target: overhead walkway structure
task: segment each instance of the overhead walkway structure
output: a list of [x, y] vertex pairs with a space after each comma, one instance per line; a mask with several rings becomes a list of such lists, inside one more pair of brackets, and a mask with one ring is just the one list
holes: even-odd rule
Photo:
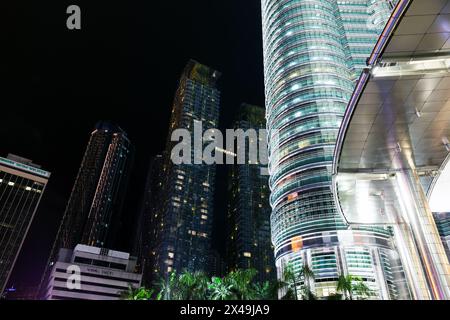
[[399, 252], [413, 299], [450, 299], [450, 272], [449, 263], [433, 218], [430, 198], [437, 203], [450, 203], [450, 189], [445, 189], [449, 184], [448, 170], [450, 143], [450, 0], [400, 0], [368, 61], [367, 67], [361, 76], [348, 107], [339, 134], [334, 156], [333, 171], [333, 190], [341, 212], [351, 226], [377, 225], [392, 226], [394, 234], [395, 244]]

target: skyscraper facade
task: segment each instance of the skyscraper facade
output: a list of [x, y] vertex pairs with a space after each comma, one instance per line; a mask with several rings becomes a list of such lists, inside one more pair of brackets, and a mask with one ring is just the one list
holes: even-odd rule
[[164, 158], [162, 155], [158, 155], [151, 158], [149, 165], [145, 187], [141, 205], [136, 237], [134, 245], [134, 254], [138, 257], [137, 264], [138, 268], [143, 275], [142, 281], [145, 286], [150, 287], [151, 285], [153, 271], [152, 264], [152, 244], [157, 235], [155, 233], [159, 231], [159, 228], [154, 228], [158, 223], [160, 203], [161, 190], [164, 179], [163, 162]]
[[125, 132], [120, 128], [108, 122], [99, 122], [92, 133], [64, 214], [55, 244], [57, 250], [64, 248], [72, 249], [77, 244], [83, 244], [104, 247], [113, 247], [123, 203], [130, 167], [132, 162], [133, 148]]
[[182, 272], [183, 270], [196, 271], [207, 271], [208, 257], [211, 247], [211, 242], [213, 211], [213, 200], [216, 169], [214, 165], [195, 164], [194, 156], [194, 152], [187, 157], [191, 159], [191, 164], [174, 164], [171, 159], [172, 150], [180, 141], [172, 141], [172, 135], [176, 129], [186, 129], [194, 139], [183, 143], [192, 144], [192, 151], [196, 143], [194, 133], [194, 127], [201, 124], [203, 131], [217, 128], [219, 119], [220, 92], [216, 87], [220, 73], [191, 59], [184, 69], [175, 95], [170, 123], [168, 140], [162, 167], [163, 176], [163, 184], [160, 191], [158, 210], [153, 214], [152, 249], [153, 260], [152, 264], [154, 277], [165, 276], [172, 271]]
[[262, 0], [262, 9], [267, 127], [269, 131], [269, 160], [272, 214], [272, 238], [279, 278], [285, 266], [291, 263], [297, 272], [304, 264], [308, 264], [316, 274], [314, 290], [317, 295], [326, 296], [334, 292], [337, 278], [341, 274], [359, 275], [380, 299], [401, 298], [406, 289], [400, 289], [401, 269], [391, 239], [391, 231], [387, 228], [373, 228], [349, 229], [343, 217], [338, 213], [331, 189], [331, 168], [335, 142], [344, 112], [354, 89], [355, 84], [392, 10], [391, 1], [367, 0]]
[[434, 219], [440, 235], [442, 240], [443, 245], [445, 249], [448, 258], [450, 261], [450, 213], [446, 212], [442, 212], [440, 213], [434, 213]]
[[53, 247], [44, 277], [48, 276], [49, 268], [55, 260], [60, 249], [72, 249], [79, 244], [83, 244], [105, 248], [115, 248], [118, 232], [121, 225], [123, 203], [128, 183], [129, 175], [133, 159], [133, 147], [125, 132], [117, 126], [111, 123], [102, 121], [97, 123], [91, 135], [67, 205]]
[[[229, 171], [228, 194], [227, 241], [227, 262], [230, 270], [254, 268], [258, 273], [256, 277], [259, 281], [276, 280], [276, 274], [274, 257], [270, 234], [270, 220], [271, 208], [269, 202], [270, 192], [268, 182], [268, 175], [264, 174], [264, 164], [258, 163], [235, 164], [231, 166]], [[233, 128], [245, 130], [253, 129], [257, 131], [265, 128], [265, 113], [263, 108], [243, 103]], [[248, 142], [247, 140], [245, 154], [249, 154]]]
[[49, 178], [50, 178], [50, 173], [41, 169], [30, 160], [9, 154], [7, 158], [0, 158], [0, 291], [0, 297], [3, 292], [7, 283], [37, 209]]
[[116, 246], [117, 237], [122, 221], [122, 216], [123, 204], [126, 193], [131, 168], [133, 161], [133, 147], [124, 131], [117, 127], [107, 124], [103, 131], [110, 134], [110, 138], [108, 148], [98, 182], [84, 230], [81, 242], [88, 245], [112, 248]]

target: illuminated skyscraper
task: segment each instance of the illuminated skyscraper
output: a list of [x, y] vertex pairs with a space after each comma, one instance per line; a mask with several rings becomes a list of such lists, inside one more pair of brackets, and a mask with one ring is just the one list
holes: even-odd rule
[[[275, 280], [276, 276], [275, 264], [272, 244], [270, 240], [270, 218], [271, 210], [269, 202], [270, 191], [268, 184], [268, 175], [264, 175], [264, 164], [258, 163], [235, 164], [230, 167], [229, 175], [228, 194], [229, 199], [227, 225], [227, 263], [231, 270], [252, 268], [258, 271], [256, 278], [260, 281]], [[258, 134], [258, 130], [265, 129], [265, 113], [262, 107], [243, 104], [240, 109], [234, 128], [246, 131], [253, 128]], [[245, 154], [249, 154], [248, 139], [247, 140]]]
[[122, 222], [122, 209], [133, 158], [133, 148], [125, 132], [119, 127], [108, 122], [99, 122], [92, 133], [70, 196], [50, 257], [44, 277], [48, 275], [51, 265], [55, 260], [60, 249], [66, 249], [73, 250], [77, 244], [81, 244], [106, 248], [115, 248], [118, 232]]
[[398, 283], [402, 277], [401, 267], [397, 265], [398, 257], [392, 248], [391, 231], [387, 228], [371, 228], [349, 229], [343, 217], [338, 213], [331, 189], [331, 168], [336, 138], [345, 110], [354, 89], [355, 84], [390, 14], [392, 8], [390, 1], [370, 0], [263, 0], [262, 5], [267, 123], [269, 131], [270, 176], [272, 215], [272, 238], [275, 248], [276, 264], [280, 278], [285, 267], [289, 262], [297, 271], [307, 263], [317, 275], [313, 289], [318, 296], [326, 296], [334, 292], [338, 274], [350, 274], [361, 277], [380, 299], [407, 297]]
[[42, 170], [30, 160], [11, 155], [6, 158], [0, 158], [0, 291], [0, 297], [4, 290], [31, 224], [47, 183], [50, 176], [49, 172]]
[[[171, 159], [171, 154], [174, 147], [180, 141], [172, 141], [171, 137], [176, 129], [186, 129], [190, 134], [192, 142], [182, 141], [188, 144], [192, 144], [192, 151], [195, 147], [194, 125], [202, 123], [203, 131], [217, 128], [219, 117], [220, 93], [216, 86], [220, 73], [191, 59], [185, 68], [181, 76], [173, 104], [167, 145], [162, 167], [163, 181], [161, 189], [157, 198], [159, 202], [152, 218], [152, 233], [151, 249], [153, 257], [152, 265], [154, 277], [165, 276], [173, 270], [180, 272], [184, 270], [197, 271], [207, 271], [211, 242], [213, 211], [213, 201], [216, 169], [214, 165], [196, 164], [196, 160], [203, 160], [194, 157], [194, 152], [187, 155], [192, 164], [174, 164]], [[199, 132], [197, 138], [201, 138], [204, 132]]]
[[108, 122], [99, 122], [92, 133], [69, 200], [66, 209], [55, 244], [58, 250], [61, 248], [72, 249], [78, 244], [83, 244], [110, 248], [114, 246], [116, 233], [120, 223], [120, 216], [128, 180], [128, 176], [132, 159], [132, 146], [125, 132], [120, 128]]

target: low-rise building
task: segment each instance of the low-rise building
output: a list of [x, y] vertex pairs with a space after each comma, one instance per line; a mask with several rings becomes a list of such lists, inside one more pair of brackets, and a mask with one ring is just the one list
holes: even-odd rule
[[66, 249], [61, 249], [56, 262], [52, 267], [51, 273], [47, 283], [45, 299], [48, 300], [119, 300], [123, 292], [126, 292], [130, 286], [136, 288], [140, 287], [141, 283], [142, 275], [135, 272], [136, 258], [131, 256], [127, 253], [89, 246], [83, 245], [77, 245], [74, 250]]

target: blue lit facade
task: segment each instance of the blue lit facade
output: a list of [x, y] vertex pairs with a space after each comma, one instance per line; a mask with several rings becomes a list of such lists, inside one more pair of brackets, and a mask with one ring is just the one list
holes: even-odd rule
[[339, 274], [350, 274], [361, 277], [376, 294], [375, 298], [394, 299], [409, 296], [403, 284], [403, 274], [396, 251], [392, 250], [391, 230], [384, 228], [363, 228], [351, 230], [337, 210], [331, 188], [331, 169], [336, 138], [347, 105], [351, 97], [356, 82], [390, 14], [392, 6], [390, 1], [360, 0], [345, 1], [331, 0], [262, 0], [267, 125], [269, 130], [270, 179], [272, 214], [271, 218], [272, 238], [279, 278], [288, 262], [298, 271], [305, 262], [312, 268], [316, 275], [313, 291], [320, 297], [334, 293]]
[[[178, 129], [186, 129], [193, 135], [196, 122], [201, 122], [204, 130], [218, 128], [220, 101], [220, 92], [217, 87], [217, 82], [221, 75], [218, 71], [190, 59], [182, 74], [174, 99], [166, 149], [161, 167], [161, 185], [156, 195], [158, 202], [154, 204], [153, 215], [151, 219], [151, 264], [152, 268], [150, 278], [157, 280], [161, 277], [166, 277], [173, 271], [179, 272], [188, 271], [204, 271], [208, 273], [211, 260], [211, 245], [216, 166], [212, 165], [196, 164], [174, 164], [171, 159], [171, 153], [178, 141], [171, 141], [172, 133]], [[195, 155], [192, 151], [191, 160]]]
[[[245, 164], [235, 164], [230, 167], [228, 181], [227, 246], [227, 259], [229, 270], [254, 268], [257, 272], [256, 279], [261, 282], [276, 280], [275, 263], [273, 253], [273, 248], [270, 238], [270, 220], [271, 208], [269, 202], [270, 191], [268, 184], [268, 176], [261, 173], [265, 166], [261, 164], [249, 163]], [[265, 128], [265, 111], [261, 107], [242, 103], [234, 125], [234, 129], [251, 130], [260, 130]], [[249, 155], [250, 149], [246, 142], [245, 153]]]
[[440, 213], [434, 213], [434, 219], [443, 243], [445, 251], [450, 261], [450, 213], [448, 212], [442, 212]]

